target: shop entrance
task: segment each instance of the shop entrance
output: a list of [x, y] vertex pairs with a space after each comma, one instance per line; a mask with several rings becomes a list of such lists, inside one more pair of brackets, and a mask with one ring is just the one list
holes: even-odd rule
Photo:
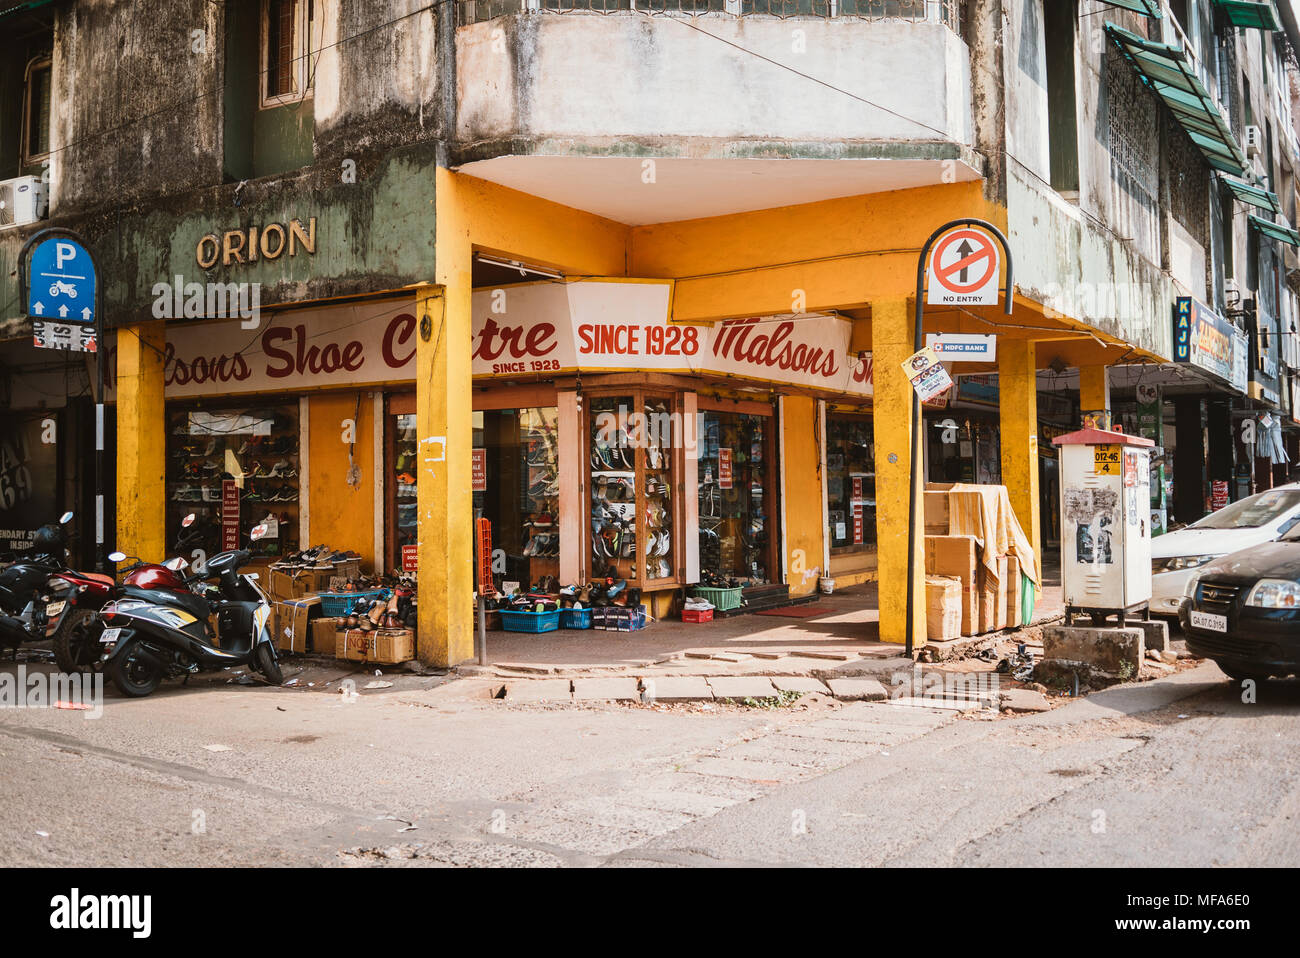
[[709, 407], [701, 401], [698, 447], [698, 504], [700, 581], [706, 585], [720, 584], [734, 580], [737, 585], [754, 586], [771, 583], [777, 563], [771, 516], [775, 515], [773, 419], [770, 406], [747, 404], [745, 409]]

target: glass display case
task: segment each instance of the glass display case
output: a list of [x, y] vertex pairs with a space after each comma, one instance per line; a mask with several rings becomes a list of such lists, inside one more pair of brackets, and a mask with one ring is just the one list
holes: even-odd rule
[[637, 391], [617, 394], [589, 396], [586, 401], [589, 509], [587, 526], [590, 538], [590, 578], [624, 579], [638, 588], [670, 586], [678, 583], [679, 528], [674, 508], [674, 493], [677, 483], [677, 451], [680, 445], [680, 416], [675, 395]]
[[770, 416], [707, 410], [702, 413], [703, 432], [699, 438], [698, 487], [699, 556], [701, 581], [735, 580], [744, 586], [769, 583], [771, 575], [768, 468], [770, 463], [768, 448]]
[[[184, 516], [193, 513], [197, 520], [187, 531], [184, 556], [197, 561], [226, 549], [251, 548], [256, 556], [279, 557], [299, 550], [299, 429], [297, 404], [226, 409], [172, 407], [168, 409], [166, 534], [169, 552], [175, 549]], [[250, 547], [249, 531], [260, 522], [268, 525], [268, 533]]]
[[872, 420], [861, 417], [844, 417], [832, 415], [827, 417], [827, 475], [828, 531], [832, 550], [842, 552], [864, 551], [873, 552], [876, 548], [876, 514], [874, 437]]

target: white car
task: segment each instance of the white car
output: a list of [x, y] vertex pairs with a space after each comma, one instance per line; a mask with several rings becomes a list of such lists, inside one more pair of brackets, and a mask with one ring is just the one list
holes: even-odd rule
[[1153, 538], [1151, 546], [1152, 558], [1152, 594], [1150, 610], [1153, 615], [1177, 616], [1189, 580], [1198, 575], [1197, 569], [1218, 557], [1275, 540], [1300, 520], [1300, 482], [1279, 486], [1235, 502], [1182, 529]]

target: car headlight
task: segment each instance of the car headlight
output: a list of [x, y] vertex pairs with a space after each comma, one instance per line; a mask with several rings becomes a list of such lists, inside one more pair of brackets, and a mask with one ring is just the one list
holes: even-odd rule
[[1219, 557], [1214, 555], [1198, 555], [1196, 556], [1185, 556], [1175, 557], [1164, 560], [1156, 560], [1157, 564], [1162, 562], [1155, 571], [1177, 571], [1198, 568]]
[[1285, 609], [1300, 608], [1300, 583], [1291, 580], [1263, 579], [1253, 586], [1246, 600], [1246, 605], [1263, 608], [1280, 608]]

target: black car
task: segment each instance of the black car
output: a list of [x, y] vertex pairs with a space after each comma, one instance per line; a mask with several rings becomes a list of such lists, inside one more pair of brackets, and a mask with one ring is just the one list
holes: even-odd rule
[[1190, 653], [1212, 659], [1231, 677], [1239, 679], [1300, 674], [1300, 528], [1278, 540], [1230, 554], [1208, 563], [1190, 586], [1178, 615]]

